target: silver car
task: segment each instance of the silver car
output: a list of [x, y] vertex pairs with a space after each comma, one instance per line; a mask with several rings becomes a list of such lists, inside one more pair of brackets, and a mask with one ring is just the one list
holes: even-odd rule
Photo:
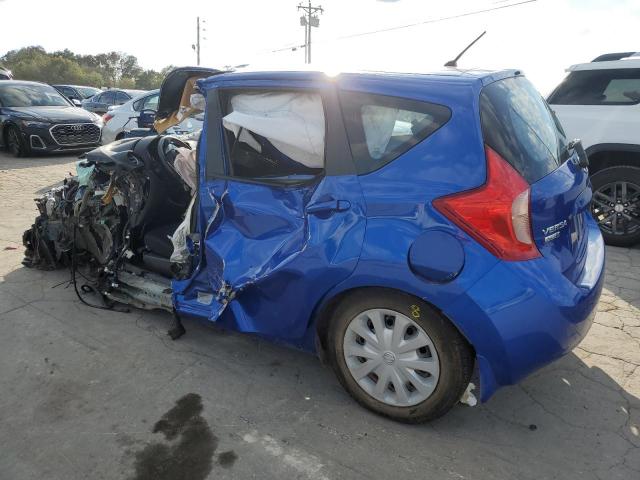
[[[150, 110], [157, 111], [160, 90], [156, 89], [145, 93], [134, 98], [128, 101], [121, 106], [110, 109], [103, 117], [104, 125], [102, 135], [102, 143], [105, 144], [124, 138], [126, 132], [139, 127], [138, 123], [138, 119], [140, 112]], [[174, 135], [188, 135], [202, 128], [203, 119], [199, 116], [189, 118], [169, 129], [168, 133]]]

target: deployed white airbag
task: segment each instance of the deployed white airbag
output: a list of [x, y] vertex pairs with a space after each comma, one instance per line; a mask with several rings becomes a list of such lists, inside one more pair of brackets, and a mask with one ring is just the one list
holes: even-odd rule
[[191, 200], [183, 220], [177, 228], [171, 237], [171, 241], [173, 246], [173, 251], [170, 257], [170, 262], [179, 264], [184, 263], [189, 259], [190, 253], [187, 244], [187, 238], [190, 233], [191, 214], [195, 201], [195, 194]]
[[271, 93], [239, 94], [231, 98], [231, 112], [223, 118], [224, 127], [233, 132], [238, 140], [248, 144], [260, 152], [259, 143], [251, 136], [249, 132], [265, 137], [272, 145], [289, 158], [310, 168], [324, 168], [324, 151], [325, 121], [321, 95], [313, 93]]

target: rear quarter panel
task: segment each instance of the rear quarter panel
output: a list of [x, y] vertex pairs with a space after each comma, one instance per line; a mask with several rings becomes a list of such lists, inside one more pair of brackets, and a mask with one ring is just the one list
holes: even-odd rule
[[[362, 286], [379, 286], [401, 290], [416, 295], [443, 311], [497, 263], [497, 259], [432, 208], [432, 201], [437, 197], [473, 188], [485, 183], [486, 165], [483, 141], [480, 129], [478, 100], [482, 82], [398, 82], [347, 77], [339, 85], [345, 91], [360, 91], [420, 100], [448, 106], [452, 113], [449, 122], [429, 137], [380, 169], [359, 177], [366, 204], [367, 227], [363, 249], [357, 268], [351, 277], [336, 288], [344, 289]], [[464, 253], [464, 267], [456, 278], [446, 283], [438, 283], [426, 280], [413, 272], [408, 262], [409, 250], [419, 236], [428, 231], [441, 231], [450, 234], [452, 241], [461, 243]], [[426, 253], [437, 257], [438, 251]]]

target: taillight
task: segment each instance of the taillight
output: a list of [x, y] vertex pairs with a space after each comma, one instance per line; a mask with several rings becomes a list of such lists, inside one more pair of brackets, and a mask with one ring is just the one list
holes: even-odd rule
[[500, 259], [511, 261], [529, 260], [541, 256], [532, 237], [530, 218], [530, 191], [528, 183], [501, 156], [486, 145], [487, 177], [485, 184], [480, 187], [434, 200], [434, 207]]
[[105, 113], [102, 118], [104, 124], [105, 124], [109, 121], [115, 116], [111, 115], [113, 114]]

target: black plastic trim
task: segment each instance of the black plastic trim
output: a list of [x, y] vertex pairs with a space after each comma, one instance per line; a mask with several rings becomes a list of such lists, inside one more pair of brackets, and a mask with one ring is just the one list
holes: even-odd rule
[[640, 153], [640, 145], [636, 144], [609, 143], [608, 143], [603, 143], [592, 145], [585, 150], [588, 156], [605, 151], [627, 152]]

